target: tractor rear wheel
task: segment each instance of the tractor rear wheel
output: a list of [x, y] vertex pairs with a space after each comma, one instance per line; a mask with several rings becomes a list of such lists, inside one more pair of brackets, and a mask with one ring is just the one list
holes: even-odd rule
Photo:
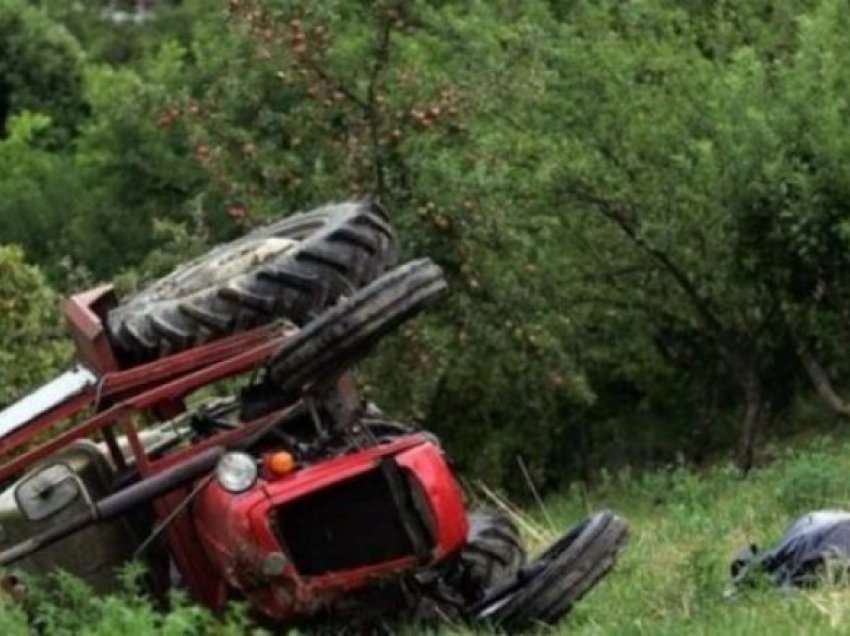
[[348, 294], [373, 280], [397, 262], [396, 236], [382, 207], [370, 202], [348, 202], [294, 215], [257, 229], [234, 241], [220, 246], [157, 281], [109, 313], [107, 324], [112, 343], [123, 359], [138, 362], [153, 359], [283, 318], [300, 325], [325, 308], [335, 303], [341, 295]]

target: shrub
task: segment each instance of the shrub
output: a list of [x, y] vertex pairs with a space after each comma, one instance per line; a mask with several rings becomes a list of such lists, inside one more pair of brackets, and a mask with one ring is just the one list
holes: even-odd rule
[[8, 403], [24, 391], [45, 380], [57, 372], [70, 356], [71, 348], [69, 340], [60, 326], [59, 313], [59, 297], [48, 285], [42, 272], [36, 267], [26, 264], [21, 248], [13, 246], [0, 246], [0, 406]]

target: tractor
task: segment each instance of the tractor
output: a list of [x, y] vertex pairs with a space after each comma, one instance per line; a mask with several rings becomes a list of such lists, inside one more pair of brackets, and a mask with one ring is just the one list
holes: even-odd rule
[[471, 510], [438, 437], [411, 424], [395, 421], [359, 395], [352, 368], [385, 336], [438, 300], [448, 289], [441, 268], [427, 258], [397, 264], [397, 239], [384, 208], [370, 201], [350, 201], [290, 216], [215, 248], [121, 303], [109, 284], [69, 297], [63, 307], [77, 352], [77, 365], [0, 412], [0, 573], [6, 587], [22, 586], [17, 572], [39, 575], [63, 569], [80, 577], [99, 593], [113, 589], [121, 567], [134, 559], [145, 563], [150, 591], [156, 597], [177, 586], [215, 612], [234, 599], [246, 601], [258, 617], [277, 623], [385, 615], [400, 611], [424, 620], [482, 621], [513, 632], [558, 620], [611, 569], [627, 537], [627, 526], [619, 516], [605, 510], [583, 520], [530, 563], [511, 516], [495, 509]]

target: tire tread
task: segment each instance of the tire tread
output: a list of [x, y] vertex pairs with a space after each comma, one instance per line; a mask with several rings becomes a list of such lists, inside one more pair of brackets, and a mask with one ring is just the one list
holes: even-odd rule
[[[282, 219], [248, 233], [240, 239], [214, 248], [204, 256], [181, 267], [110, 312], [107, 321], [109, 337], [122, 360], [138, 362], [150, 360], [282, 318], [303, 324], [340, 297], [369, 283], [394, 264], [397, 257], [396, 237], [383, 209], [375, 203], [363, 201], [331, 205]], [[194, 272], [201, 271], [204, 264], [227, 255], [228, 250], [242, 249], [251, 242], [274, 237], [302, 241], [294, 247], [228, 279], [187, 295], [180, 290], [190, 288]]]

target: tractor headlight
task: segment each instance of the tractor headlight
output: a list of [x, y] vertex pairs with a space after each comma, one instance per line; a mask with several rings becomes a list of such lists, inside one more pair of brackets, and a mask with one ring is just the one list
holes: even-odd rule
[[253, 486], [257, 479], [258, 473], [257, 463], [251, 455], [241, 452], [228, 452], [221, 457], [216, 468], [216, 477], [220, 485], [226, 490], [232, 493], [241, 493]]

